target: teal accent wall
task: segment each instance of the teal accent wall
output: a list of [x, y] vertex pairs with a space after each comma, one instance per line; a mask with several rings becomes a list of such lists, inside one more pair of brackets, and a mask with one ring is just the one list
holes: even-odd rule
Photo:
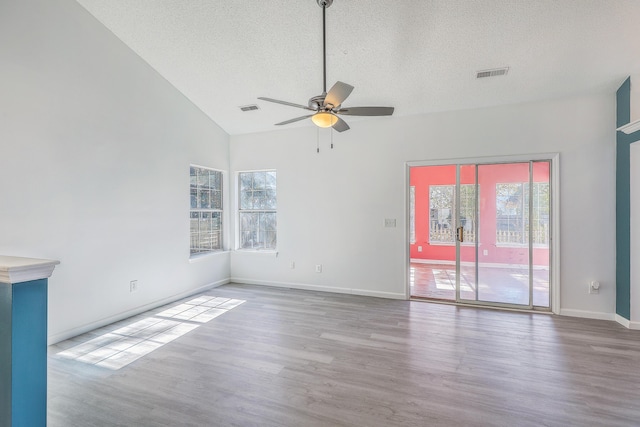
[[11, 359], [12, 306], [12, 286], [4, 283], [0, 283], [0, 426], [11, 426], [11, 370], [12, 366]]
[[10, 284], [0, 283], [0, 427], [46, 427], [47, 371], [47, 278], [32, 281]]
[[46, 426], [47, 370], [47, 279], [41, 279], [13, 285], [13, 306], [12, 321], [13, 325], [12, 346], [13, 379], [12, 384], [12, 426]]
[[[630, 274], [631, 270], [630, 249], [630, 226], [631, 222], [630, 211], [630, 145], [640, 140], [640, 130], [629, 135], [617, 130], [616, 140], [617, 148], [616, 161], [616, 313], [630, 321]], [[628, 77], [616, 93], [616, 128], [630, 122], [631, 81]]]

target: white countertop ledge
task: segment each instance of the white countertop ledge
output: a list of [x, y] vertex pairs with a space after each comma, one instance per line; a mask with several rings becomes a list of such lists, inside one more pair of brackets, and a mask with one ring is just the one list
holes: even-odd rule
[[42, 279], [50, 277], [55, 267], [61, 261], [54, 260], [7, 256], [0, 255], [0, 284], [10, 284]]

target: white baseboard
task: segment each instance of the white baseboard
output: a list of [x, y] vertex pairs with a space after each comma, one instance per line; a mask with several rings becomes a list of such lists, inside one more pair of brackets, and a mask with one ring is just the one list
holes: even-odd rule
[[298, 283], [288, 282], [267, 281], [244, 278], [236, 277], [232, 277], [230, 282], [245, 284], [261, 285], [266, 286], [316, 291], [366, 296], [389, 299], [396, 299], [407, 300], [405, 293], [396, 293], [349, 288], [336, 287]]
[[93, 330], [156, 308], [176, 301], [222, 285], [230, 282], [230, 278], [227, 278], [187, 291], [131, 309], [106, 318], [77, 327], [55, 334], [48, 336], [48, 346]]
[[615, 314], [615, 321], [629, 329], [638, 330], [640, 330], [640, 322], [638, 321], [631, 321], [617, 314]]
[[601, 312], [588, 311], [584, 310], [566, 309], [561, 309], [559, 314], [563, 316], [575, 317], [586, 318], [611, 321], [615, 320], [613, 313]]

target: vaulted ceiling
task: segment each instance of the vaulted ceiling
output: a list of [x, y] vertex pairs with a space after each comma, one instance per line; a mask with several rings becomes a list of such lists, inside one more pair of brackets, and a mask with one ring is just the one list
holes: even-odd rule
[[[356, 87], [344, 106], [390, 105], [396, 107], [395, 116], [483, 107], [533, 101], [601, 91], [614, 92], [627, 75], [640, 73], [640, 0], [336, 0], [327, 11], [327, 79], [329, 88], [337, 79]], [[277, 129], [273, 123], [306, 114], [303, 110], [257, 100], [258, 95], [303, 104], [322, 91], [322, 10], [314, 0], [77, 0], [93, 15], [158, 72], [231, 135]], [[476, 71], [509, 66], [506, 76], [476, 79]], [[350, 118], [351, 127], [365, 120], [394, 120], [390, 118]], [[259, 105], [258, 111], [243, 112], [238, 108], [250, 104]], [[286, 126], [314, 126], [307, 120]]]

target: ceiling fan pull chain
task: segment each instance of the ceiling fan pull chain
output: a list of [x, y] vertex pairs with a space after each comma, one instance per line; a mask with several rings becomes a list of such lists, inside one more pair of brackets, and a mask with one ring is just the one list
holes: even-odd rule
[[317, 133], [317, 153], [321, 152], [320, 151], [319, 148], [319, 138], [320, 128], [318, 127], [316, 127]]
[[334, 147], [333, 140], [334, 130], [332, 126], [331, 129], [331, 149], [335, 148]]

